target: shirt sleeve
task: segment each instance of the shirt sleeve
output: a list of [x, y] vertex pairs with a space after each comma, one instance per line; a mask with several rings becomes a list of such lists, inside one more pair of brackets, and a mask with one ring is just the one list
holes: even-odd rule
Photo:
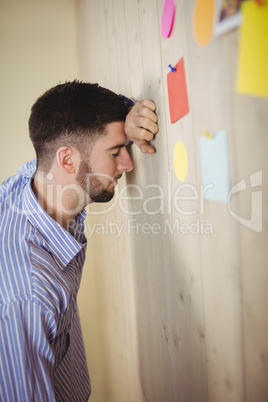
[[[124, 101], [125, 105], [129, 108], [134, 106], [135, 105], [135, 101], [130, 98], [127, 97], [121, 94], [119, 95]], [[127, 145], [131, 144], [132, 142], [127, 136]]]
[[31, 401], [39, 401], [44, 400], [55, 401], [54, 392], [52, 383], [54, 358], [49, 340], [54, 321], [51, 314], [38, 304], [32, 301], [26, 301], [22, 302], [14, 302], [0, 307], [0, 401], [18, 401], [22, 402]]
[[123, 99], [126, 106], [130, 107], [134, 106], [136, 102], [132, 99], [125, 96], [121, 94], [119, 96]]

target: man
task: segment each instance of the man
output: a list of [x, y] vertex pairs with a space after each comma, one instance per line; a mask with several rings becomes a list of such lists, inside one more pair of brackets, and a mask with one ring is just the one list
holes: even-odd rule
[[87, 401], [90, 395], [90, 386], [76, 300], [86, 251], [86, 239], [83, 232], [85, 215], [84, 207], [91, 202], [108, 202], [113, 196], [115, 187], [122, 174], [134, 168], [126, 147], [128, 141], [134, 141], [144, 153], [154, 153], [154, 148], [148, 143], [158, 131], [155, 104], [149, 100], [139, 101], [133, 107], [133, 102], [97, 85], [73, 81], [53, 87], [38, 99], [32, 108], [28, 129], [36, 152], [36, 159], [22, 166], [16, 175], [6, 180], [0, 188], [0, 393], [0, 401]]

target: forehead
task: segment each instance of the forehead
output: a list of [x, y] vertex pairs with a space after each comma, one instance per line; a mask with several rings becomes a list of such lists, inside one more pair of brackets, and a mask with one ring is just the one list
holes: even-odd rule
[[93, 149], [97, 149], [108, 150], [112, 148], [116, 148], [117, 146], [121, 146], [126, 144], [126, 137], [124, 129], [125, 125], [123, 121], [121, 122], [114, 122], [106, 125], [106, 134], [98, 139]]

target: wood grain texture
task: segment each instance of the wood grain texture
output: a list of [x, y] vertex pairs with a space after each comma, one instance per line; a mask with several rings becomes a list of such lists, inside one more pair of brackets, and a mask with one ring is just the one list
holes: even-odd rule
[[[114, 233], [94, 234], [89, 240], [94, 246], [94, 268], [98, 282], [101, 340], [103, 355], [102, 367], [105, 373], [102, 380], [105, 391], [105, 402], [265, 402], [268, 398], [268, 366], [267, 272], [268, 265], [267, 242], [267, 152], [268, 100], [235, 94], [239, 31], [234, 31], [218, 37], [213, 37], [207, 46], [198, 46], [193, 35], [193, 16], [195, 1], [176, 0], [176, 13], [171, 36], [167, 39], [162, 38], [160, 28], [163, 0], [77, 0], [81, 77], [136, 99], [151, 98], [156, 102], [159, 119], [159, 133], [154, 143], [157, 149], [156, 156], [143, 155], [134, 145], [131, 149], [135, 170], [126, 176], [118, 190], [129, 201], [117, 199], [113, 208], [108, 212], [105, 206], [92, 206], [93, 210], [102, 214], [90, 214], [87, 221], [90, 225], [104, 223], [107, 219], [122, 227], [122, 234], [117, 237]], [[212, 133], [223, 129], [227, 130], [230, 165], [231, 186], [246, 178], [247, 190], [234, 196], [229, 206], [238, 216], [250, 218], [253, 187], [250, 187], [250, 175], [262, 170], [263, 184], [257, 188], [263, 192], [263, 229], [260, 234], [245, 227], [231, 216], [226, 203], [203, 200], [199, 140], [202, 130]], [[190, 113], [174, 124], [170, 124], [167, 85], [168, 64], [174, 65], [184, 56]], [[173, 150], [178, 139], [183, 142], [187, 151], [189, 166], [186, 180], [181, 184], [176, 177], [173, 167]], [[93, 401], [102, 402], [93, 391]], [[86, 339], [88, 350], [95, 347]], [[213, 232], [206, 232], [207, 224]], [[192, 228], [186, 233], [184, 227]], [[94, 379], [94, 366], [91, 373]]]

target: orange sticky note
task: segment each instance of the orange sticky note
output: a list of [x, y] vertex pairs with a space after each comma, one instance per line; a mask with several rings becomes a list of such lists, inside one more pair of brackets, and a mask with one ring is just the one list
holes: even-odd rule
[[204, 46], [210, 41], [213, 31], [215, 15], [215, 0], [196, 0], [193, 19], [194, 34], [197, 42], [199, 45]]
[[189, 112], [188, 98], [187, 91], [185, 73], [184, 63], [184, 59], [182, 57], [179, 62], [175, 65], [176, 71], [172, 71], [168, 73], [167, 78], [167, 82], [169, 102], [170, 116], [171, 123], [175, 122], [181, 118]]

